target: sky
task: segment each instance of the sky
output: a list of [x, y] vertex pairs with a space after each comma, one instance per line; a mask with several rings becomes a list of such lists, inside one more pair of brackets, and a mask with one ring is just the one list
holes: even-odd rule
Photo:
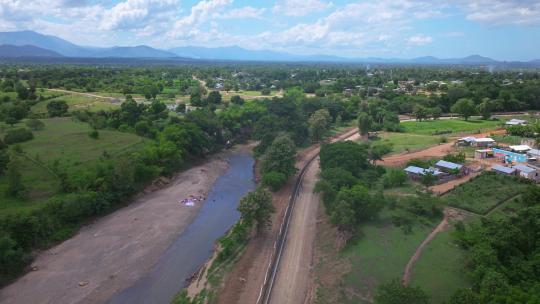
[[523, 60], [540, 59], [540, 0], [378, 0], [374, 1], [346, 0], [202, 0], [0, 0], [0, 31], [33, 30], [45, 34], [54, 35], [78, 44], [93, 46], [131, 46], [144, 44], [163, 49], [181, 46], [198, 46], [215, 47], [236, 45], [249, 49], [265, 49], [300, 54], [323, 54], [353, 57], [411, 58], [429, 55], [444, 58], [453, 58], [477, 54], [500, 60]]

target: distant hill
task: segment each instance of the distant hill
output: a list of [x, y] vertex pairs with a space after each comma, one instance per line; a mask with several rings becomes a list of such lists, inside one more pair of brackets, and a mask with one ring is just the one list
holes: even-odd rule
[[56, 58], [59, 57], [63, 57], [59, 53], [45, 49], [34, 46], [28, 45], [21, 46], [9, 45], [0, 45], [0, 57], [5, 58], [29, 57], [52, 57]]
[[130, 58], [166, 58], [177, 57], [177, 55], [173, 53], [165, 51], [152, 48], [148, 46], [140, 45], [142, 46], [128, 47], [116, 47], [104, 49], [97, 51], [93, 52], [92, 57], [107, 57]]
[[50, 50], [65, 56], [78, 57], [87, 57], [90, 53], [87, 49], [57, 37], [53, 36], [40, 34], [32, 31], [20, 31], [18, 32], [0, 32], [0, 44], [20, 46], [32, 45], [40, 48]]
[[[320, 62], [382, 64], [438, 65], [476, 65], [521, 66], [540, 66], [540, 59], [527, 62], [504, 62], [477, 55], [473, 55], [462, 58], [456, 58], [442, 59], [430, 56], [409, 59], [397, 58], [380, 58], [376, 57], [362, 58], [350, 58], [328, 55], [298, 55], [289, 53], [266, 50], [249, 50], [237, 46], [210, 48], [206, 47], [190, 46], [172, 48], [167, 50], [162, 50], [143, 45], [137, 46], [120, 46], [108, 48], [104, 48], [80, 46], [54, 36], [45, 35], [31, 31], [20, 31], [18, 32], [0, 32], [0, 44], [24, 47], [33, 46], [44, 50], [48, 50], [52, 52], [49, 56], [56, 52], [56, 56], [61, 55], [71, 58], [137, 58], [183, 60], [187, 58], [193, 59], [214, 60], [249, 61], [273, 61], [296, 62]], [[46, 53], [35, 51], [44, 55]], [[5, 50], [7, 55], [10, 51]]]

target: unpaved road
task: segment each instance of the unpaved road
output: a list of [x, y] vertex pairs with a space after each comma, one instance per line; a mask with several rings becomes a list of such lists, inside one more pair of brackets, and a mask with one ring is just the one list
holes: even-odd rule
[[[55, 92], [63, 93], [73, 95], [77, 95], [82, 96], [99, 99], [103, 99], [107, 100], [113, 103], [120, 102], [124, 101], [122, 97], [117, 97], [105, 96], [89, 93], [80, 92], [72, 91], [61, 89], [46, 89], [44, 90]], [[133, 99], [138, 102], [142, 102], [146, 100], [143, 98], [133, 98]]]
[[313, 262], [312, 258], [314, 241], [315, 240], [318, 208], [320, 203], [318, 195], [314, 193], [314, 188], [317, 181], [317, 174], [319, 170], [318, 158], [315, 161], [310, 164], [303, 178], [301, 186], [301, 191], [296, 201], [292, 215], [285, 246], [281, 258], [275, 283], [273, 287], [270, 299], [270, 303], [282, 304], [289, 303], [293, 304], [306, 302], [310, 284], [310, 275]]
[[190, 207], [177, 203], [190, 195], [206, 195], [218, 177], [225, 172], [227, 166], [223, 153], [214, 156], [203, 164], [192, 168], [179, 174], [165, 187], [152, 193], [140, 195], [132, 204], [98, 220], [94, 223], [83, 228], [72, 238], [40, 254], [34, 262], [39, 269], [28, 273], [0, 291], [0, 303], [49, 303], [54, 304], [71, 303], [102, 303], [116, 292], [130, 286], [151, 269], [167, 248], [193, 220], [201, 206]]

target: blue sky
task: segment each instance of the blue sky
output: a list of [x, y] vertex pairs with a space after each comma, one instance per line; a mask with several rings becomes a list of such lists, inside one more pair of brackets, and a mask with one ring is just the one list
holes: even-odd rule
[[351, 57], [386, 57], [407, 58], [430, 55], [443, 58], [456, 57], [478, 54], [501, 60], [528, 60], [540, 58], [540, 0], [440, 0], [436, 1], [416, 0], [382, 0], [372, 1], [350, 0], [275, 0], [271, 1], [223, 0], [44, 0], [36, 1], [0, 0], [0, 31], [31, 30], [58, 36], [82, 45], [102, 46], [147, 44], [159, 48], [193, 45], [212, 47], [236, 45], [250, 49], [268, 49], [299, 54], [328, 54]]

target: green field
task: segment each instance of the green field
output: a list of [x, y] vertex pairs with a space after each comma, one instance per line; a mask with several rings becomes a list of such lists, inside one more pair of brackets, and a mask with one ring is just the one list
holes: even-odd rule
[[403, 229], [392, 224], [390, 217], [392, 212], [387, 211], [383, 211], [378, 222], [365, 225], [361, 227], [362, 235], [360, 239], [352, 245], [346, 248], [343, 253], [343, 257], [349, 260], [351, 265], [351, 270], [344, 276], [345, 289], [355, 291], [348, 295], [352, 298], [347, 303], [370, 303], [362, 299], [372, 297], [377, 286], [392, 279], [401, 278], [406, 265], [409, 260], [419, 245], [431, 231], [432, 227], [417, 225], [414, 226], [411, 233], [405, 233]]
[[416, 134], [400, 133], [384, 132], [379, 135], [379, 139], [374, 140], [373, 142], [378, 143], [392, 144], [392, 153], [395, 154], [400, 153], [406, 151], [416, 151], [424, 149], [430, 146], [437, 145], [440, 141], [440, 137], [438, 136]]
[[401, 125], [404, 126], [406, 133], [411, 133], [425, 135], [444, 135], [439, 133], [451, 134], [468, 133], [475, 133], [485, 131], [496, 128], [497, 126], [501, 124], [501, 121], [487, 120], [479, 120], [471, 119], [467, 121], [460, 119], [448, 119], [442, 120], [429, 120], [420, 122], [412, 121], [402, 122]]
[[528, 184], [514, 177], [499, 175], [495, 173], [487, 172], [475, 178], [468, 182], [457, 187], [445, 196], [448, 204], [453, 206], [480, 214], [485, 214], [493, 208], [504, 201], [513, 197], [520, 193]]
[[[34, 131], [34, 139], [20, 144], [23, 153], [18, 155], [23, 183], [28, 190], [27, 197], [20, 199], [10, 199], [4, 198], [0, 204], [0, 210], [15, 207], [26, 207], [46, 199], [56, 193], [58, 186], [58, 179], [51, 170], [51, 166], [56, 161], [69, 172], [75, 171], [83, 166], [95, 163], [103, 156], [105, 152], [113, 157], [138, 149], [144, 143], [142, 138], [132, 134], [106, 130], [99, 130], [99, 139], [92, 139], [88, 135], [91, 129], [88, 124], [73, 121], [69, 118], [42, 119], [45, 124], [45, 129], [40, 131]], [[6, 181], [4, 175], [0, 179], [0, 192], [4, 192]], [[0, 136], [4, 136], [5, 132], [11, 128], [4, 126], [0, 130]], [[23, 122], [19, 124], [15, 128], [24, 126]]]
[[470, 282], [464, 270], [465, 262], [465, 252], [461, 249], [454, 242], [451, 234], [454, 229], [451, 229], [440, 233], [426, 246], [419, 259], [414, 266], [412, 271], [410, 285], [421, 287], [431, 298], [433, 304], [442, 304], [450, 298], [457, 289], [470, 287]]
[[61, 100], [66, 101], [69, 107], [69, 111], [80, 110], [85, 110], [85, 109], [93, 111], [114, 109], [119, 107], [121, 103], [111, 103], [109, 100], [90, 97], [79, 95], [66, 95], [48, 100], [46, 100], [38, 103], [31, 108], [32, 112], [38, 114], [42, 114], [47, 113], [46, 105], [53, 100]]

